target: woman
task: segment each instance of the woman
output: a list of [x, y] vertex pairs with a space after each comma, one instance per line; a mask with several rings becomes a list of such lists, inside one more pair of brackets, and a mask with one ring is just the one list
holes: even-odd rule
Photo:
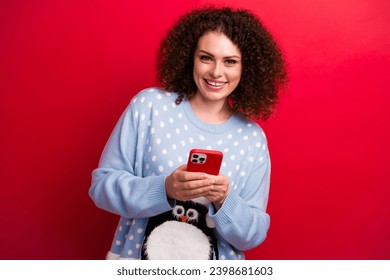
[[[118, 122], [104, 150], [98, 168], [93, 172], [90, 196], [98, 207], [121, 216], [108, 258], [138, 259], [151, 257], [146, 239], [156, 227], [151, 225], [155, 218], [172, 212], [176, 216], [179, 203], [190, 201], [207, 207], [208, 226], [217, 242], [211, 248], [208, 257], [212, 259], [244, 259], [244, 251], [254, 248], [265, 240], [270, 221], [266, 208], [268, 199], [270, 179], [270, 161], [266, 138], [262, 130], [252, 119], [268, 119], [277, 103], [280, 87], [286, 83], [285, 65], [282, 54], [269, 33], [252, 13], [244, 10], [235, 10], [228, 8], [208, 8], [192, 11], [181, 18], [162, 41], [158, 57], [158, 77], [163, 87], [146, 89], [134, 97]], [[222, 151], [224, 158], [219, 175], [215, 176], [200, 172], [187, 172], [186, 167], [188, 153], [193, 148], [212, 149]], [[162, 254], [156, 258], [183, 258], [194, 259], [199, 257], [189, 253], [191, 245], [183, 255], [170, 255], [168, 251], [176, 251], [163, 246], [161, 241]]]

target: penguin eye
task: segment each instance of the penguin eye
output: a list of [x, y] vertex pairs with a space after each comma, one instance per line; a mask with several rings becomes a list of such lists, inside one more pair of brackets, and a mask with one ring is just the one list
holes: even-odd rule
[[176, 205], [173, 209], [172, 211], [173, 215], [176, 219], [179, 219], [184, 215], [185, 211], [184, 207], [180, 205]]
[[196, 222], [194, 223], [198, 222], [199, 214], [197, 210], [191, 208], [187, 210], [186, 215], [188, 217], [188, 221], [191, 222]]

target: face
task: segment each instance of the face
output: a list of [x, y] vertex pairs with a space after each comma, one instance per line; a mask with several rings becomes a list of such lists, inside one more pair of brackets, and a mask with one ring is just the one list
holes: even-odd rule
[[199, 38], [194, 57], [194, 65], [193, 74], [194, 80], [197, 86], [197, 92], [196, 94], [208, 101], [221, 101], [225, 102], [227, 98], [239, 84], [242, 72], [241, 53], [237, 46], [225, 35], [220, 32], [208, 32], [200, 38]]

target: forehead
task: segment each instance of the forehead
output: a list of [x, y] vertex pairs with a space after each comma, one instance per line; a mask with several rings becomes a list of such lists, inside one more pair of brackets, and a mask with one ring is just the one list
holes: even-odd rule
[[197, 46], [197, 51], [205, 51], [215, 55], [232, 56], [241, 56], [241, 53], [239, 49], [225, 34], [221, 32], [209, 31], [199, 38]]

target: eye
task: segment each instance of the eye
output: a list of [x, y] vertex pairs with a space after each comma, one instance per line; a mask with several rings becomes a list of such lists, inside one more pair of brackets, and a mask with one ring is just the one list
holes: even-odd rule
[[197, 210], [191, 208], [187, 210], [186, 215], [188, 218], [188, 222], [196, 222], [194, 223], [198, 222], [199, 214]]
[[212, 61], [212, 57], [208, 55], [201, 55], [200, 58], [201, 61], [206, 61], [204, 62]]
[[176, 205], [173, 209], [172, 212], [173, 216], [177, 219], [179, 219], [184, 215], [185, 211], [184, 207], [180, 205]]
[[229, 60], [225, 60], [226, 65], [227, 64], [231, 64], [232, 65], [237, 63], [237, 61], [233, 59], [227, 59]]

